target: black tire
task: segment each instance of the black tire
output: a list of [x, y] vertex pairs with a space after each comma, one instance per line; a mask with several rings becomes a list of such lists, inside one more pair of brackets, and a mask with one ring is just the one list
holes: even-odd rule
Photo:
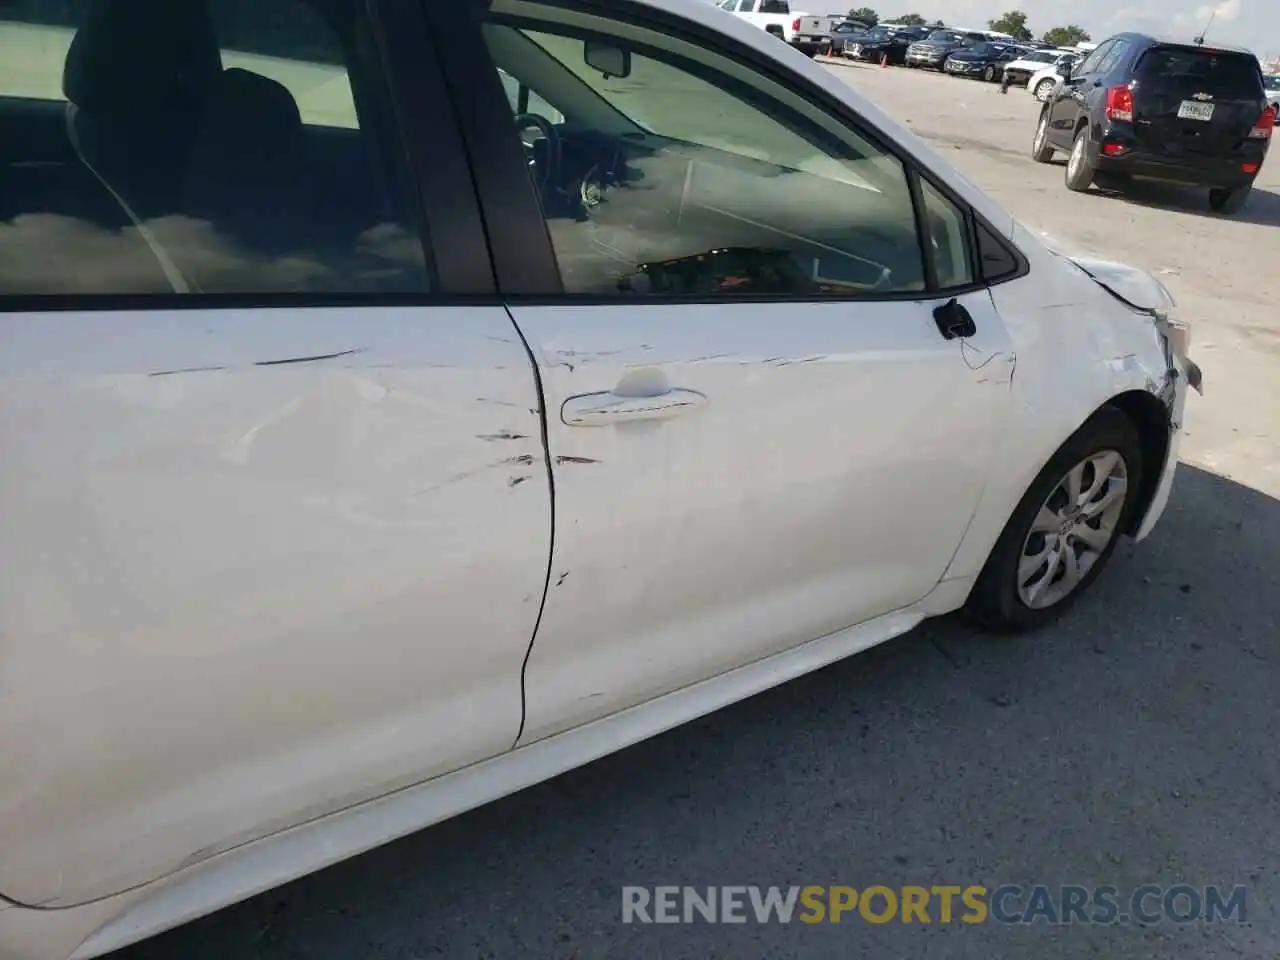
[[1252, 184], [1246, 186], [1233, 189], [1214, 188], [1209, 191], [1209, 203], [1212, 210], [1217, 213], [1228, 215], [1234, 215], [1242, 210], [1252, 192]]
[[1092, 185], [1096, 170], [1095, 161], [1089, 156], [1088, 143], [1089, 134], [1087, 124], [1079, 129], [1073, 142], [1072, 159], [1078, 149], [1084, 151], [1077, 165], [1073, 164], [1070, 158], [1066, 169], [1065, 180], [1067, 188], [1075, 192], [1087, 192]]
[[[1131, 419], [1116, 407], [1104, 406], [1068, 439], [1041, 471], [1015, 509], [989, 557], [966, 603], [965, 613], [988, 631], [1003, 633], [1020, 633], [1036, 630], [1054, 621], [1085, 593], [1107, 565], [1121, 536], [1130, 526], [1141, 488], [1144, 465], [1141, 440]], [[1034, 520], [1040, 509], [1067, 473], [1082, 460], [1103, 450], [1116, 450], [1124, 460], [1127, 473], [1124, 506], [1117, 525], [1117, 532], [1075, 589], [1052, 606], [1036, 609], [1024, 603], [1018, 594], [1017, 571]]]
[[1032, 157], [1037, 163], [1048, 164], [1053, 158], [1056, 150], [1048, 138], [1048, 124], [1049, 112], [1047, 107], [1042, 110], [1037, 126], [1037, 132], [1032, 145]]

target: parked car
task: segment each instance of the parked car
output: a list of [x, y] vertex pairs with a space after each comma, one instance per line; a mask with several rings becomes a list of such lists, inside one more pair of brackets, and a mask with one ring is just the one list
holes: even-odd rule
[[837, 42], [842, 45], [846, 40], [865, 34], [870, 27], [860, 22], [849, 20], [841, 16], [801, 16], [795, 26], [795, 31], [791, 43], [809, 56], [829, 55]]
[[1011, 86], [1028, 86], [1032, 76], [1050, 67], [1060, 67], [1077, 58], [1070, 52], [1059, 50], [1034, 50], [1023, 54], [1013, 61], [1004, 66], [1003, 74]]
[[981, 43], [958, 50], [947, 57], [943, 69], [948, 75], [972, 78], [979, 78], [987, 82], [998, 82], [1001, 78], [1005, 64], [1012, 62], [1020, 56], [1018, 48], [998, 43]]
[[852, 87], [745, 21], [696, 0], [496, 0], [461, 18], [453, 5], [383, 0], [86, 0], [78, 32], [64, 26], [68, 0], [28, 0], [0, 11], [0, 44], [25, 43], [22, 70], [0, 70], [0, 677], [0, 955], [7, 960], [87, 960], [575, 767], [962, 608], [991, 630], [1034, 630], [1082, 599], [1124, 537], [1146, 538], [1170, 497], [1188, 388], [1200, 382], [1169, 295], [1150, 273], [1053, 248]]
[[1243, 208], [1266, 157], [1278, 109], [1266, 99], [1260, 65], [1249, 50], [1161, 40], [1148, 35], [1127, 32], [1107, 40], [1085, 58], [1050, 95], [1037, 122], [1033, 153], [1036, 160], [1047, 163], [1059, 149], [1070, 153], [1065, 179], [1069, 190], [1086, 191], [1097, 181], [1117, 189], [1134, 177], [1208, 188], [1211, 209], [1229, 215]]
[[933, 31], [925, 38], [910, 45], [906, 52], [905, 63], [907, 67], [942, 70], [946, 59], [951, 53], [974, 44], [986, 42], [986, 38], [980, 34], [943, 29]]
[[845, 46], [848, 42], [864, 35], [872, 29], [871, 25], [855, 20], [846, 20], [835, 25], [832, 32], [831, 40], [828, 51], [829, 55], [842, 55]]
[[1271, 74], [1269, 75], [1264, 75], [1264, 80], [1265, 94], [1270, 103], [1280, 111], [1280, 74]]
[[844, 56], [850, 59], [877, 62], [887, 59], [888, 64], [901, 66], [905, 63], [908, 48], [928, 33], [927, 29], [913, 27], [897, 28], [878, 26], [863, 35], [851, 38], [846, 41], [844, 49]]
[[1027, 81], [1027, 88], [1039, 102], [1046, 102], [1054, 90], [1062, 81], [1065, 74], [1077, 64], [1084, 55], [1070, 54], [1032, 74]]
[[789, 0], [721, 0], [720, 7], [740, 18], [790, 43], [799, 27], [799, 17], [792, 11]]

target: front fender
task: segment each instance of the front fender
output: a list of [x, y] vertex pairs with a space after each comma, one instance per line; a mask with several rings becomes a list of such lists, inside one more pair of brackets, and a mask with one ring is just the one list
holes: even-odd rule
[[[977, 576], [1012, 512], [1034, 479], [1062, 444], [1102, 406], [1123, 395], [1141, 392], [1153, 397], [1168, 411], [1165, 421], [1176, 435], [1188, 378], [1182, 360], [1175, 356], [1155, 314], [1127, 304], [1080, 266], [1047, 248], [1052, 239], [1035, 237], [1015, 222], [1010, 236], [1032, 263], [1030, 276], [991, 289], [997, 310], [1008, 328], [1016, 358], [1007, 425], [988, 484], [970, 527], [946, 574], [946, 579]], [[1153, 277], [1148, 285], [1122, 265], [1112, 265], [1108, 280], [1135, 297], [1156, 299], [1168, 294]], [[1161, 472], [1151, 505], [1161, 509], [1168, 496], [1178, 445], [1172, 436], [1164, 462], [1153, 467]], [[1138, 533], [1144, 537], [1154, 523], [1150, 507]], [[1091, 265], [1103, 276], [1102, 260]]]

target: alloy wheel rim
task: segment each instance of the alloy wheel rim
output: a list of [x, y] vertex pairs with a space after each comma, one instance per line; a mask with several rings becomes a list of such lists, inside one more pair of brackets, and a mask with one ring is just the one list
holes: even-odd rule
[[1074, 176], [1078, 173], [1084, 158], [1084, 136], [1078, 136], [1073, 147], [1069, 163], [1070, 173]]
[[1049, 84], [1042, 81], [1036, 91], [1037, 99], [1041, 102], [1047, 101], [1048, 96]]
[[1059, 480], [1037, 512], [1020, 552], [1017, 571], [1018, 598], [1030, 609], [1046, 609], [1059, 603], [1075, 592], [1115, 538], [1126, 501], [1128, 482], [1127, 465], [1122, 455], [1111, 448], [1096, 452], [1081, 460]]

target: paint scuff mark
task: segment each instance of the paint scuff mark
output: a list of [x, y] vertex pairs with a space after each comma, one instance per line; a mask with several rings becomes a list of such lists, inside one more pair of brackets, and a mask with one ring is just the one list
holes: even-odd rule
[[560, 574], [556, 583], [557, 587], [561, 586], [565, 581], [569, 575], [569, 571], [565, 571]]
[[524, 454], [503, 459], [494, 466], [501, 465], [513, 464], [520, 465], [530, 465], [534, 463], [534, 457], [528, 454]]
[[509, 487], [515, 487], [531, 478], [528, 476], [516, 476], [509, 479], [508, 484]]
[[476, 402], [505, 407], [514, 408], [518, 407], [519, 405], [515, 403], [507, 401], [494, 399], [483, 397], [478, 397]]
[[272, 366], [322, 361], [355, 355], [363, 352], [365, 348], [354, 348], [333, 353], [254, 362], [254, 366]]
[[492, 434], [483, 434], [477, 435], [477, 438], [485, 441], [502, 441], [527, 439], [527, 436], [506, 430], [502, 430]]
[[982, 351], [962, 339], [959, 341], [962, 358], [968, 368], [972, 371], [979, 371], [998, 358], [1004, 356], [1003, 352], [996, 352], [986, 356], [980, 363], [971, 362], [970, 355], [977, 357], [982, 356]]
[[562, 455], [556, 457], [555, 461], [557, 465], [572, 464], [597, 464], [602, 462], [592, 458]]
[[469, 478], [475, 474], [471, 471], [454, 474], [444, 481], [427, 488], [416, 491], [410, 495], [409, 499], [415, 499], [441, 489], [452, 484], [460, 482]]

